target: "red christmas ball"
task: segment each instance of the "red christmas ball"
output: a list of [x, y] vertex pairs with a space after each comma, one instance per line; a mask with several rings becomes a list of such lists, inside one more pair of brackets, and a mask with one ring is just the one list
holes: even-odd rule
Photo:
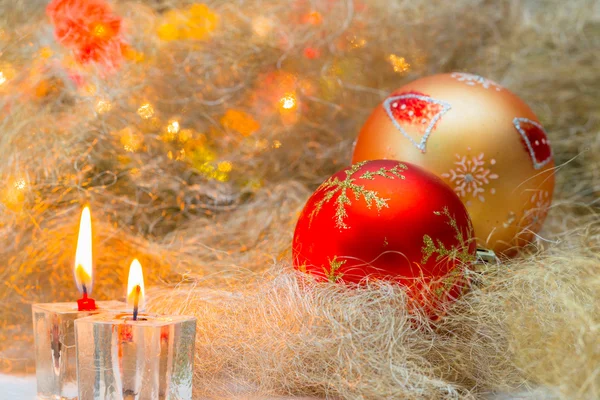
[[391, 280], [406, 286], [410, 298], [429, 309], [457, 296], [465, 285], [464, 270], [475, 258], [476, 245], [470, 220], [465, 207], [455, 192], [439, 178], [427, 171], [412, 164], [390, 160], [376, 160], [357, 163], [336, 173], [324, 182], [308, 200], [298, 220], [293, 239], [293, 260], [295, 268], [318, 279], [335, 282], [358, 283], [382, 279]]

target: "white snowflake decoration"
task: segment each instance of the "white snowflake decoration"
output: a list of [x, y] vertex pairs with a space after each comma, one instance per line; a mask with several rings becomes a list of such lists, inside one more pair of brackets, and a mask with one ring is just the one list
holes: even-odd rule
[[530, 229], [534, 231], [538, 230], [547, 212], [551, 205], [551, 197], [549, 191], [537, 190], [532, 195], [529, 200], [529, 205], [532, 207], [524, 213], [523, 222], [524, 229]]
[[[490, 169], [485, 167], [484, 153], [480, 153], [478, 156], [474, 156], [470, 158], [456, 154], [457, 161], [453, 163], [457, 166], [441, 176], [449, 180], [454, 186], [454, 190], [461, 198], [478, 198], [481, 202], [485, 202], [484, 194], [486, 190], [485, 186], [491, 183], [491, 181], [500, 178], [496, 173], [491, 173]], [[495, 188], [491, 188], [488, 193], [495, 194]], [[489, 163], [493, 166], [496, 162], [493, 158]]]
[[474, 74], [464, 73], [452, 73], [451, 77], [470, 86], [474, 86], [479, 85], [486, 89], [493, 88], [497, 91], [501, 91], [502, 87], [496, 83], [490, 80], [480, 76]]

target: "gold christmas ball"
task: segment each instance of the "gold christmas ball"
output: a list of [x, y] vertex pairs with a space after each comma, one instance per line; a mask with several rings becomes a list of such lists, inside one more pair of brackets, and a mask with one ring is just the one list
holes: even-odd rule
[[490, 80], [468, 73], [453, 73], [429, 76], [407, 84], [390, 95], [373, 112], [361, 130], [355, 146], [352, 163], [376, 159], [393, 159], [417, 164], [440, 176], [459, 196], [469, 211], [479, 245], [500, 253], [510, 254], [530, 242], [541, 228], [551, 202], [555, 180], [554, 175], [554, 164], [550, 142], [542, 126], [530, 108], [516, 95]]

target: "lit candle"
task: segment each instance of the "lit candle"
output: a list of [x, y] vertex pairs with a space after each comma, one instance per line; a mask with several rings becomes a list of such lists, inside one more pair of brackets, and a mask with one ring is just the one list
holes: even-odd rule
[[80, 222], [80, 226], [76, 251], [74, 274], [77, 286], [82, 295], [81, 299], [77, 300], [79, 311], [92, 311], [96, 309], [96, 305], [94, 299], [88, 297], [91, 292], [93, 280], [92, 267], [92, 239], [91, 216], [89, 207], [85, 207], [82, 212]]
[[161, 316], [141, 312], [144, 302], [144, 284], [142, 268], [138, 260], [133, 260], [129, 272], [127, 298], [131, 312], [116, 314], [99, 314], [79, 319], [75, 323], [76, 329], [77, 369], [79, 388], [79, 400], [128, 400], [162, 399], [192, 400], [192, 387], [196, 318], [186, 316]]
[[35, 346], [37, 385], [38, 399], [51, 400], [59, 399], [64, 400], [77, 399], [77, 385], [74, 323], [76, 319], [104, 311], [113, 311], [118, 312], [126, 309], [126, 304], [118, 301], [95, 302], [90, 296], [93, 282], [91, 218], [89, 208], [85, 207], [82, 213], [74, 267], [74, 273], [76, 284], [83, 297], [76, 302], [33, 304], [32, 308]]
[[140, 307], [143, 308], [144, 300], [144, 282], [142, 269], [141, 265], [137, 259], [134, 259], [130, 267], [128, 279], [127, 296], [127, 303], [132, 307], [133, 313], [133, 320], [136, 321]]

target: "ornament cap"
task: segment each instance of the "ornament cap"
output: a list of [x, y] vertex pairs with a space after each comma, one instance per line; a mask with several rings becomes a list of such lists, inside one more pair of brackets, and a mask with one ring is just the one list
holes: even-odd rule
[[476, 251], [476, 255], [477, 259], [476, 264], [498, 264], [500, 263], [498, 258], [493, 250], [481, 247], [478, 247]]

